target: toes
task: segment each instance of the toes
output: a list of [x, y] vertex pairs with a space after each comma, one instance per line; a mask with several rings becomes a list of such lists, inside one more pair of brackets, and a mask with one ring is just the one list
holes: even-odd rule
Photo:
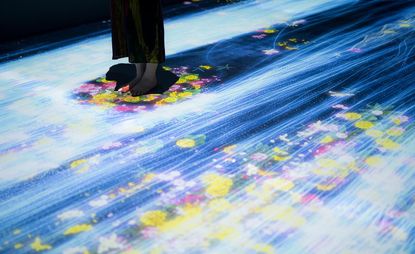
[[143, 92], [141, 90], [137, 89], [133, 89], [131, 92], [133, 97], [134, 96], [138, 96], [142, 95]]

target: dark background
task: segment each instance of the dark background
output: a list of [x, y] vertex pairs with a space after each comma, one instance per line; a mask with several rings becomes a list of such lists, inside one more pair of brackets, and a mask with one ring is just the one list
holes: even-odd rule
[[[19, 0], [0, 0], [0, 42], [6, 42], [58, 30], [60, 29], [78, 26], [78, 25], [110, 19], [110, 0]], [[184, 0], [162, 0], [165, 5], [182, 2]]]

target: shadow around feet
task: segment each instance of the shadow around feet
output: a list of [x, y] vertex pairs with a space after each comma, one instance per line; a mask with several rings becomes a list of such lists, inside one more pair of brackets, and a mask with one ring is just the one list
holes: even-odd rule
[[[106, 74], [106, 80], [116, 81], [117, 84], [114, 90], [115, 91], [124, 86], [130, 81], [135, 78], [136, 73], [135, 64], [122, 63], [111, 66]], [[157, 68], [156, 72], [158, 84], [145, 94], [161, 94], [165, 92], [174, 84], [175, 84], [179, 77], [169, 71], [164, 70], [160, 63]]]

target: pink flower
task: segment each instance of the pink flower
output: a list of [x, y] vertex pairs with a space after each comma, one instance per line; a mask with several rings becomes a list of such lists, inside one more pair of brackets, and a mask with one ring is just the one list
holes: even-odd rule
[[116, 84], [116, 82], [105, 82], [107, 83], [103, 83], [101, 86], [102, 88], [107, 89], [111, 89], [115, 88]]
[[117, 105], [119, 106], [115, 106], [114, 108], [116, 111], [125, 112], [133, 112], [135, 111], [135, 107], [133, 106], [121, 105]]
[[95, 84], [91, 84], [87, 83], [88, 84], [84, 84], [79, 87], [80, 88], [75, 89], [75, 92], [80, 93], [97, 93], [101, 90], [100, 87], [96, 86]]
[[351, 48], [347, 50], [354, 53], [361, 53], [362, 51], [362, 49], [358, 48]]
[[259, 153], [256, 153], [252, 154], [250, 158], [256, 161], [262, 161], [266, 159], [267, 159], [268, 156], [266, 154], [258, 152]]
[[306, 20], [305, 19], [301, 19], [299, 20], [293, 21], [292, 25], [295, 26], [297, 25], [306, 23]]
[[102, 146], [102, 149], [109, 150], [107, 149], [116, 148], [122, 146], [122, 143], [120, 142], [110, 142], [112, 143], [107, 143]]
[[177, 205], [188, 204], [192, 204], [199, 203], [205, 199], [205, 197], [201, 195], [192, 194], [188, 194], [190, 195], [187, 195], [183, 198], [178, 201], [177, 204]]
[[141, 233], [143, 236], [143, 237], [148, 239], [151, 238], [156, 237], [158, 233], [158, 229], [155, 227], [148, 227], [144, 228], [141, 232]]
[[256, 39], [262, 39], [267, 36], [265, 35], [267, 34], [261, 34], [257, 35], [253, 35], [252, 37]]
[[319, 201], [319, 199], [317, 195], [313, 194], [307, 194], [301, 198], [301, 203], [306, 204], [307, 204], [313, 201]]

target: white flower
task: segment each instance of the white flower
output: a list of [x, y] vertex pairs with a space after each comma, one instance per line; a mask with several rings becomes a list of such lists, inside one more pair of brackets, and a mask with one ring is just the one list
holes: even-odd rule
[[274, 49], [269, 49], [267, 50], [262, 50], [263, 53], [267, 55], [272, 55], [277, 54], [280, 52], [278, 50]]
[[109, 197], [107, 195], [103, 195], [101, 196], [97, 199], [93, 200], [89, 202], [89, 205], [93, 207], [100, 207], [104, 206], [109, 203], [108, 202]]
[[88, 159], [88, 162], [91, 164], [95, 164], [95, 165], [99, 164], [101, 155], [99, 154], [96, 155]]
[[66, 249], [61, 253], [65, 254], [81, 254], [88, 253], [88, 249], [86, 247], [82, 246], [80, 247], [74, 247]]
[[337, 135], [336, 136], [339, 138], [344, 139], [348, 137], [349, 136], [345, 133], [343, 132], [339, 132], [335, 134]]
[[184, 190], [188, 188], [194, 187], [197, 184], [193, 181], [186, 181], [182, 179], [177, 179], [173, 181], [173, 183], [176, 187], [176, 190], [180, 190], [178, 191]]
[[124, 246], [123, 245], [120, 241], [120, 240], [115, 233], [112, 233], [110, 236], [106, 237], [100, 237], [99, 240], [98, 253], [105, 253], [111, 250], [115, 250], [120, 249]]
[[58, 219], [63, 220], [61, 221], [73, 218], [76, 218], [84, 216], [84, 212], [80, 210], [70, 210], [65, 212], [64, 212], [58, 215], [57, 214]]
[[159, 180], [164, 181], [170, 181], [180, 176], [182, 174], [178, 171], [171, 171], [171, 172], [159, 174], [157, 177]]
[[333, 97], [347, 97], [354, 96], [354, 94], [352, 93], [346, 93], [333, 91], [329, 91], [329, 95]]
[[252, 164], [248, 164], [245, 166], [246, 170], [248, 176], [255, 175], [258, 173], [259, 168], [256, 166]]
[[280, 135], [279, 138], [280, 140], [288, 143], [291, 141], [288, 139], [288, 134], [283, 134], [285, 135]]
[[337, 109], [347, 110], [350, 108], [342, 104], [337, 104], [333, 106], [332, 107], [332, 108]]
[[372, 114], [378, 116], [383, 114], [383, 111], [379, 110], [372, 110], [372, 112], [371, 110]]

